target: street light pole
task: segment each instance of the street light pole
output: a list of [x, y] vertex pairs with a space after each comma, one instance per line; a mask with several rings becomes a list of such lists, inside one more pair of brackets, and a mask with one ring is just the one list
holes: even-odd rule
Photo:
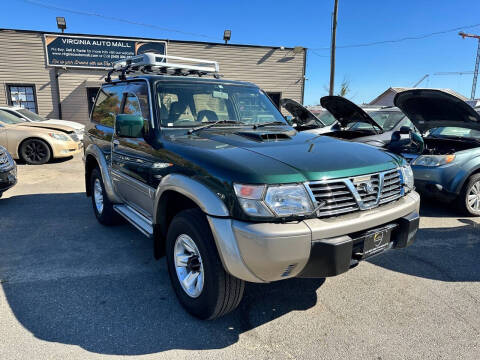
[[332, 26], [331, 50], [331, 59], [330, 80], [329, 94], [331, 97], [334, 93], [334, 88], [335, 66], [335, 58], [336, 36], [337, 19], [338, 5], [338, 0], [334, 0], [334, 8]]

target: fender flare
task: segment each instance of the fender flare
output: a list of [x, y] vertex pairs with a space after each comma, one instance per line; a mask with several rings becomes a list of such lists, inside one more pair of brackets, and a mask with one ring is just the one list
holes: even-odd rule
[[153, 216], [154, 224], [158, 224], [158, 212], [163, 194], [167, 191], [175, 191], [185, 196], [194, 202], [205, 214], [216, 217], [229, 217], [230, 214], [225, 204], [213, 191], [203, 184], [184, 175], [178, 174], [170, 174], [162, 178], [162, 179], [156, 190], [155, 196]]
[[[465, 171], [463, 175], [457, 182], [456, 180], [455, 193], [459, 195], [467, 181], [474, 173], [478, 173], [480, 170], [480, 162], [478, 165], [474, 166], [467, 171]], [[472, 161], [478, 162], [480, 157], [476, 157], [468, 161]]]
[[89, 144], [84, 153], [85, 165], [88, 156], [93, 156], [96, 160], [100, 170], [106, 193], [109, 199], [113, 203], [120, 203], [122, 202], [119, 197], [115, 193], [113, 187], [113, 183], [111, 178], [107, 161], [105, 156], [101, 149], [97, 145], [93, 144]]

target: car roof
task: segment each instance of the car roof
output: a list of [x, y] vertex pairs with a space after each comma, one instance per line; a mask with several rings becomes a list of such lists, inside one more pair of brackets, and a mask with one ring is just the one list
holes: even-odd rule
[[[206, 83], [204, 82], [212, 83], [230, 85], [244, 86], [253, 87], [259, 87], [253, 83], [241, 81], [232, 80], [220, 79], [204, 76], [200, 77], [196, 76], [190, 76], [156, 75], [142, 75], [138, 76], [127, 77], [127, 81], [131, 80], [140, 79], [144, 79], [152, 83], [159, 81], [170, 81], [174, 82], [195, 83]], [[113, 83], [122, 82], [122, 80], [116, 80], [112, 79], [111, 83]], [[106, 83], [103, 85], [110, 84], [110, 83]]]

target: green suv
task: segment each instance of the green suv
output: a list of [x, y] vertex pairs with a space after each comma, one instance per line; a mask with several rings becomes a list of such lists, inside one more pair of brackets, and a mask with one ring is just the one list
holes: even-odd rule
[[[409, 165], [400, 157], [368, 145], [294, 131], [263, 91], [253, 84], [219, 79], [217, 63], [202, 60], [168, 57], [147, 53], [117, 63], [98, 93], [84, 140], [86, 194], [92, 198], [93, 210], [99, 222], [106, 225], [114, 224], [122, 216], [145, 235], [153, 239], [154, 257], [165, 256], [172, 285], [180, 302], [192, 314], [203, 319], [213, 319], [234, 310], [242, 299], [245, 281], [263, 283], [297, 277], [326, 277], [341, 274], [365, 259], [390, 249], [406, 247], [414, 241], [419, 222], [419, 195], [413, 190], [413, 176]], [[115, 72], [121, 72], [117, 81], [110, 78]], [[194, 65], [178, 64], [190, 61]]]

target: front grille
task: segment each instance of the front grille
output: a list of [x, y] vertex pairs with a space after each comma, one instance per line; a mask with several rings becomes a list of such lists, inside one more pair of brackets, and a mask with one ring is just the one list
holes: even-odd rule
[[337, 182], [313, 182], [309, 183], [309, 188], [318, 205], [319, 204], [325, 203], [317, 213], [318, 216], [327, 216], [350, 212], [360, 209], [353, 195], [347, 186], [345, 182], [341, 181]]
[[383, 186], [382, 189], [379, 202], [380, 204], [392, 201], [400, 197], [402, 193], [401, 178], [399, 169], [394, 171], [390, 172], [384, 174]]
[[388, 171], [356, 177], [325, 181], [318, 181], [310, 182], [306, 184], [315, 205], [318, 209], [316, 213], [318, 217], [325, 217], [373, 208], [381, 204], [385, 204], [400, 198], [403, 194], [403, 190], [400, 170], [397, 169]]

